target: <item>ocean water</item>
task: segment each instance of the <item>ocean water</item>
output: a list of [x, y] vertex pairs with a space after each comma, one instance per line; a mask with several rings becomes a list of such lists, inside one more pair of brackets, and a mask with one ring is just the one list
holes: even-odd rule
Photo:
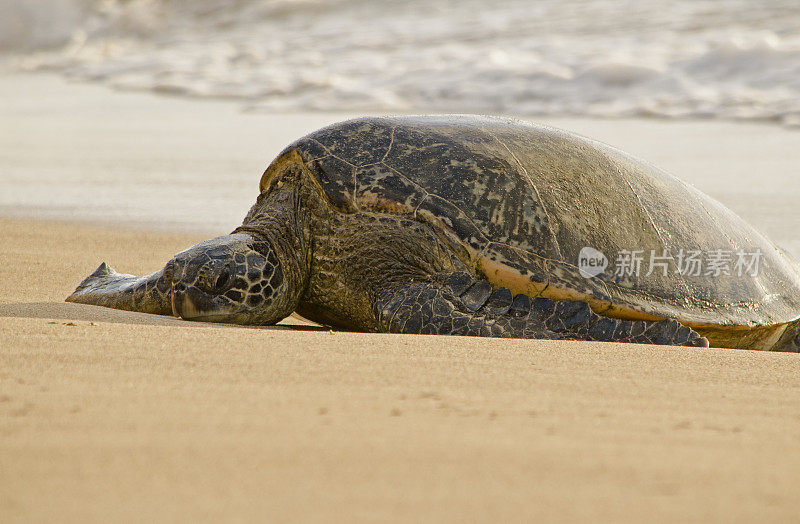
[[120, 89], [148, 90], [186, 96], [235, 98], [250, 110], [289, 110], [504, 113], [525, 116], [544, 115], [694, 117], [770, 120], [789, 126], [800, 126], [800, 3], [796, 0], [558, 0], [493, 2], [470, 0], [185, 0], [0, 0], [0, 46], [3, 68], [17, 70], [54, 70], [75, 78], [101, 82]]
[[774, 121], [787, 126], [800, 126], [800, 2], [796, 0], [546, 0], [536, 1], [416, 0], [59, 0], [0, 0], [0, 46], [3, 68], [14, 70], [49, 70], [123, 89], [147, 90], [194, 97], [238, 98], [247, 109], [274, 111], [320, 110], [326, 111], [459, 112], [616, 117], [701, 117]]

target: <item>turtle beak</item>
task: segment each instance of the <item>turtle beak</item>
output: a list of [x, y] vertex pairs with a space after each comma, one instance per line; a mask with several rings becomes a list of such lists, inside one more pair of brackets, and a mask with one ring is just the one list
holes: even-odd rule
[[196, 319], [207, 315], [202, 306], [204, 303], [209, 302], [198, 289], [193, 286], [186, 286], [180, 283], [173, 288], [172, 299], [172, 310], [174, 315], [186, 320]]
[[224, 322], [229, 315], [229, 311], [221, 311], [215, 305], [211, 297], [194, 286], [186, 286], [180, 283], [174, 287], [171, 299], [171, 302], [173, 315], [181, 318], [185, 320], [192, 320], [212, 322]]
[[187, 320], [192, 318], [198, 316], [198, 312], [188, 293], [188, 289], [184, 285], [179, 283], [174, 287], [171, 299], [172, 311], [174, 316]]

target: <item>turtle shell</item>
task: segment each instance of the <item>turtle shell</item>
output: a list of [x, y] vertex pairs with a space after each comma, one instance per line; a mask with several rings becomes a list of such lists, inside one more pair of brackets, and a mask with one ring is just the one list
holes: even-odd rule
[[[726, 207], [670, 174], [605, 144], [554, 128], [499, 118], [448, 115], [356, 119], [328, 126], [291, 144], [281, 156], [298, 153], [310, 173], [316, 178], [334, 208], [343, 213], [378, 212], [405, 215], [437, 226], [466, 249], [476, 270], [497, 286], [556, 299], [573, 298], [588, 300], [596, 311], [623, 318], [677, 318], [690, 325], [747, 326], [782, 324], [800, 317], [800, 271], [796, 262]], [[262, 191], [267, 189], [276, 169], [267, 169], [261, 182]], [[596, 266], [586, 266], [588, 258], [594, 259]]]

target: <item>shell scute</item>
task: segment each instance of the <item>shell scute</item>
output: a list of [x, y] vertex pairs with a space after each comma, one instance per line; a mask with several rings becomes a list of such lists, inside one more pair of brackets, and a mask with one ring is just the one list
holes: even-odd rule
[[495, 241], [512, 243], [522, 248], [542, 253], [546, 256], [556, 256], [557, 249], [550, 234], [545, 211], [535, 192], [530, 191], [530, 182], [519, 176], [519, 168], [505, 150], [499, 147], [495, 139], [476, 128], [469, 128], [459, 136], [447, 135], [447, 130], [434, 127], [424, 132], [398, 125], [395, 130], [394, 146], [384, 163], [418, 182], [429, 193], [449, 202], [468, 216], [487, 237]]
[[343, 211], [351, 211], [355, 208], [352, 196], [352, 182], [354, 167], [342, 160], [336, 157], [328, 155], [306, 162], [306, 166], [324, 189], [333, 206]]
[[345, 122], [338, 125], [323, 129], [313, 135], [313, 140], [324, 147], [329, 154], [339, 157], [356, 166], [361, 166], [373, 163], [380, 162], [389, 149], [392, 143], [392, 125], [380, 119], [364, 119]]
[[397, 172], [381, 163], [355, 168], [355, 200], [362, 209], [371, 209], [393, 211], [400, 213], [415, 209], [426, 195], [419, 186]]

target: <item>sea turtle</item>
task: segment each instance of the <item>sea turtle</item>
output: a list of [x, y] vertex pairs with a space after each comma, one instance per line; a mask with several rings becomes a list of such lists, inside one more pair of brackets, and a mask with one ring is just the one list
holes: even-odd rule
[[206, 241], [176, 255], [163, 269], [144, 278], [120, 274], [103, 264], [66, 300], [203, 321], [258, 325], [274, 324], [293, 312], [324, 325], [357, 331], [616, 341], [797, 351], [800, 340], [800, 265], [721, 204], [673, 176], [605, 144], [553, 128], [503, 118], [449, 115], [361, 118], [330, 125], [290, 144], [261, 176], [259, 196], [242, 223], [231, 234]]

